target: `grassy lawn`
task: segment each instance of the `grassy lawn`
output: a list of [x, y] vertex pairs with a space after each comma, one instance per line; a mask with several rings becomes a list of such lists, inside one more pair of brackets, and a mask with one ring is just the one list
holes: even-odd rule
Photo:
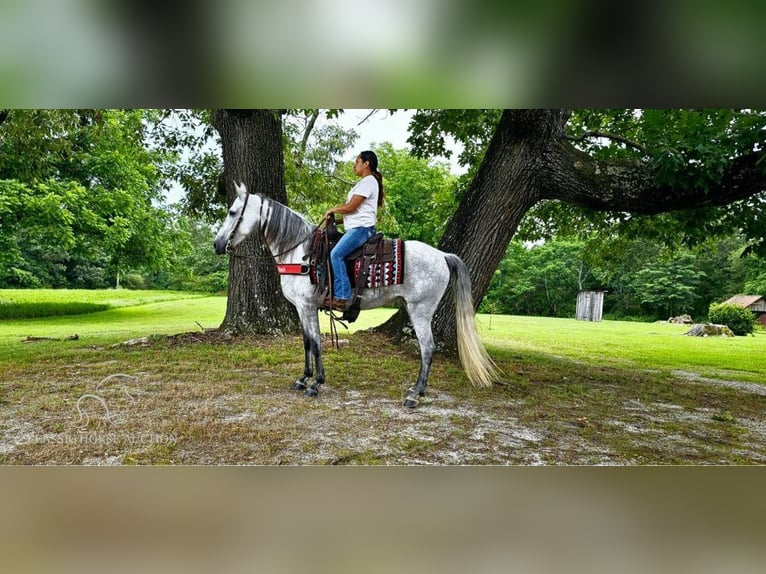
[[[341, 349], [324, 342], [327, 380], [318, 398], [310, 400], [288, 389], [304, 367], [301, 336], [228, 338], [200, 330], [219, 326], [225, 311], [225, 297], [170, 292], [26, 292], [37, 301], [90, 302], [109, 305], [108, 310], [80, 315], [0, 321], [0, 464], [674, 464], [763, 464], [766, 460], [766, 398], [757, 385], [766, 381], [766, 334], [730, 339], [683, 337], [683, 326], [614, 322], [589, 323], [563, 319], [480, 315], [479, 328], [490, 352], [507, 377], [492, 389], [472, 389], [455, 358], [436, 356], [426, 399], [415, 411], [401, 408], [402, 396], [418, 374], [418, 354], [415, 346], [397, 346], [381, 335], [352, 333], [383, 322], [393, 310], [364, 311], [348, 335], [341, 327]], [[142, 336], [182, 334], [176, 337], [154, 337], [141, 346], [112, 345]], [[25, 303], [24, 293], [0, 291], [0, 299]], [[740, 387], [682, 376], [688, 374], [737, 383]], [[28, 336], [57, 339], [23, 343]], [[110, 417], [104, 418], [99, 405], [108, 405]], [[329, 330], [326, 316], [321, 314], [324, 332]], [[129, 378], [108, 378], [123, 373]]]
[[100, 290], [72, 289], [37, 289], [33, 290], [21, 289], [0, 289], [0, 304], [24, 303], [28, 304], [41, 303], [60, 303], [64, 304], [73, 302], [92, 303], [102, 303], [114, 307], [134, 306], [173, 300], [201, 297], [206, 295], [185, 292], [152, 290], [114, 290], [110, 289]]
[[596, 365], [655, 370], [675, 370], [692, 372], [702, 376], [766, 384], [766, 332], [757, 329], [754, 336], [727, 338], [707, 338], [682, 336], [690, 328], [681, 325], [607, 321], [595, 323], [564, 319], [534, 317], [498, 316], [490, 316], [479, 316], [484, 342], [498, 353], [529, 352], [551, 356], [559, 356]]
[[[10, 360], [29, 361], [56, 351], [96, 345], [109, 345], [140, 337], [155, 335], [171, 335], [219, 327], [225, 314], [227, 297], [170, 291], [88, 290], [0, 290], [0, 300], [25, 305], [56, 303], [96, 303], [108, 305], [109, 309], [93, 313], [23, 319], [0, 319], [0, 362]], [[369, 328], [385, 321], [394, 311], [387, 309], [366, 311], [357, 321], [349, 326], [349, 333]], [[47, 337], [53, 339], [64, 339], [76, 334], [77, 341], [48, 341], [32, 344], [22, 342], [29, 337]], [[323, 332], [329, 332], [329, 318], [321, 313], [320, 322]], [[346, 332], [340, 328], [341, 337]]]
[[[524, 353], [567, 358], [596, 365], [638, 369], [693, 372], [701, 376], [766, 384], [766, 332], [757, 329], [754, 336], [730, 338], [702, 338], [681, 336], [689, 328], [677, 325], [608, 321], [597, 323], [555, 318], [478, 315], [478, 323], [483, 338], [493, 354], [506, 355]], [[159, 334], [168, 335], [217, 327], [224, 317], [226, 297], [169, 291], [89, 290], [0, 290], [0, 304], [90, 303], [108, 305], [108, 310], [80, 315], [0, 320], [0, 360], [37, 356], [41, 352], [48, 354], [51, 347], [70, 348], [81, 346], [112, 344], [139, 337]], [[358, 321], [349, 325], [349, 333], [370, 328], [383, 322], [394, 312], [390, 308], [362, 312]], [[78, 334], [79, 341], [51, 342], [41, 346], [21, 342], [28, 337], [46, 337], [62, 339]], [[325, 314], [319, 314], [323, 332], [329, 333], [329, 320]], [[347, 331], [340, 327], [339, 332], [342, 338]]]
[[[225, 298], [205, 296], [198, 294], [167, 291], [89, 290], [0, 290], [0, 301], [7, 301], [18, 304], [60, 303], [64, 305], [74, 303], [95, 303], [107, 305], [107, 310], [92, 313], [67, 316], [57, 316], [15, 320], [11, 319], [0, 320], [0, 361], [14, 360], [33, 360], [41, 354], [47, 355], [59, 349], [69, 349], [82, 346], [111, 344], [137, 337], [155, 334], [170, 334], [186, 331], [199, 330], [198, 321], [205, 329], [218, 326], [225, 310]], [[22, 343], [28, 337], [48, 337], [54, 339], [63, 339], [75, 335], [79, 336], [77, 341], [31, 343]]]

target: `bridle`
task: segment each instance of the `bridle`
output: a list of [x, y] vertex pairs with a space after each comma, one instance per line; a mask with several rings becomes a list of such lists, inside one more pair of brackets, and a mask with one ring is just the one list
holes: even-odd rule
[[[276, 258], [286, 254], [294, 250], [314, 235], [319, 226], [315, 226], [305, 237], [301, 239], [291, 247], [277, 254], [273, 254], [270, 256], [244, 255], [240, 255], [233, 252], [232, 239], [235, 235], [244, 217], [245, 212], [251, 194], [247, 193], [238, 219], [229, 236], [226, 247], [226, 253], [235, 258], [246, 259], [257, 259], [262, 260]], [[266, 217], [263, 216], [264, 201], [261, 201], [259, 214], [260, 224], [259, 233], [265, 240], [265, 232], [268, 225], [268, 212]]]
[[236, 223], [229, 236], [226, 247], [226, 253], [232, 256], [232, 239], [235, 235], [244, 217], [244, 216], [251, 193], [247, 193], [244, 200], [242, 209], [240, 213], [239, 217]]

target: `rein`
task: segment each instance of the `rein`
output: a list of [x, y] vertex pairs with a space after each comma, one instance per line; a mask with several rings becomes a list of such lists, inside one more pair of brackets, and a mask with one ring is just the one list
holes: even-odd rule
[[312, 229], [311, 234], [307, 235], [297, 243], [288, 249], [280, 253], [266, 256], [250, 255], [243, 255], [235, 253], [230, 247], [227, 247], [227, 253], [230, 257], [242, 259], [268, 260], [272, 260], [275, 258], [289, 253], [298, 247], [312, 236], [314, 232]]

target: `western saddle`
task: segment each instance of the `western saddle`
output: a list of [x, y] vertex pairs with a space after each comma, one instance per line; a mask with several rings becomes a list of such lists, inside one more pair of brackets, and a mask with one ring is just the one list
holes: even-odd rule
[[[345, 259], [348, 274], [352, 289], [351, 297], [341, 319], [353, 323], [359, 315], [361, 302], [361, 293], [366, 287], [371, 265], [375, 263], [383, 263], [393, 261], [394, 257], [393, 241], [384, 239], [383, 234], [378, 232], [363, 245], [348, 255]], [[316, 289], [323, 299], [332, 294], [332, 268], [330, 262], [330, 252], [344, 234], [338, 230], [333, 216], [329, 216], [324, 222], [325, 228], [321, 225], [315, 230], [310, 251], [307, 256], [314, 281], [313, 273], [316, 274]]]

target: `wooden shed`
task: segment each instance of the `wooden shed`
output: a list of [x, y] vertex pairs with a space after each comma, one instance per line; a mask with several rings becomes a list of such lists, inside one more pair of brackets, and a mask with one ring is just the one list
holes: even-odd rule
[[582, 290], [577, 293], [576, 314], [576, 320], [592, 321], [597, 322], [602, 320], [603, 301], [605, 291], [601, 290]]
[[766, 297], [759, 295], [735, 295], [723, 303], [736, 305], [748, 309], [755, 314], [757, 322], [765, 327], [766, 327]]

